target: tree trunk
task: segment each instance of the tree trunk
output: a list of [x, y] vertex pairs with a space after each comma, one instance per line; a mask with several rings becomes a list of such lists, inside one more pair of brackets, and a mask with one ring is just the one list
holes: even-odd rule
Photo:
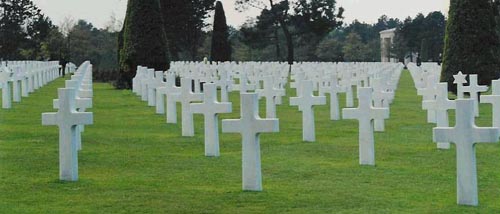
[[292, 36], [290, 32], [289, 31], [288, 27], [283, 19], [280, 19], [280, 24], [284, 33], [286, 40], [288, 52], [288, 55], [287, 60], [289, 65], [292, 65], [294, 61], [294, 50]]
[[282, 29], [284, 33], [286, 41], [288, 53], [287, 60], [289, 65], [292, 65], [294, 60], [294, 50], [292, 36], [285, 21], [283, 16], [278, 15], [274, 9], [275, 7], [273, 0], [269, 0], [270, 6], [271, 6], [271, 10], [276, 18]]
[[276, 53], [277, 61], [281, 61], [280, 45], [279, 40], [278, 30], [275, 26], [274, 31], [275, 37], [275, 41]]

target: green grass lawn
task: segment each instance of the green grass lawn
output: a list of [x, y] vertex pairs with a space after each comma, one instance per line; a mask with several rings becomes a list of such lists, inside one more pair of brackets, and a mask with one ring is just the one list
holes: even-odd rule
[[[455, 150], [439, 151], [432, 141], [432, 124], [428, 124], [409, 73], [404, 71], [384, 134], [376, 132], [376, 167], [358, 166], [358, 123], [353, 120], [330, 121], [328, 106], [315, 107], [317, 143], [301, 142], [301, 114], [296, 107], [289, 107], [288, 97], [277, 110], [280, 121], [280, 133], [261, 134], [261, 150], [264, 192], [245, 192], [241, 190], [241, 136], [236, 134], [221, 134], [221, 155], [218, 159], [204, 157], [202, 115], [195, 116], [196, 137], [181, 137], [180, 125], [166, 124], [164, 116], [154, 114], [155, 110], [130, 92], [114, 90], [110, 84], [94, 83], [94, 108], [89, 110], [94, 113], [94, 125], [87, 126], [83, 135], [83, 149], [79, 154], [79, 182], [59, 182], [58, 177], [58, 129], [54, 126], [41, 126], [41, 112], [53, 112], [52, 101], [57, 95], [57, 88], [63, 86], [63, 79], [58, 80], [44, 87], [9, 110], [0, 109], [0, 213], [372, 213], [500, 213], [500, 146], [496, 144], [477, 144], [477, 156], [480, 206], [476, 207], [457, 206], [456, 201], [456, 183]], [[491, 125], [491, 106], [483, 105], [476, 124], [484, 126]], [[222, 118], [239, 118], [239, 96], [232, 92], [233, 114], [222, 115]], [[262, 116], [265, 111], [263, 99], [260, 104]], [[345, 105], [345, 99], [341, 96], [341, 104]], [[450, 118], [452, 126], [455, 119]]]

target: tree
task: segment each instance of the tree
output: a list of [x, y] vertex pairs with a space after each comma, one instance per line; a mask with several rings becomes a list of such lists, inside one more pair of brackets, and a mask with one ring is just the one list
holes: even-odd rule
[[54, 60], [60, 60], [64, 58], [64, 56], [68, 55], [67, 51], [68, 51], [66, 47], [65, 42], [66, 41], [63, 34], [59, 31], [59, 28], [55, 27], [50, 30], [50, 31], [47, 37], [44, 41], [41, 42], [40, 47], [40, 54], [42, 59], [51, 61]]
[[319, 43], [315, 52], [315, 53], [318, 58], [319, 59], [323, 61], [337, 61], [335, 62], [343, 61], [343, 54], [344, 56], [343, 49], [343, 42], [336, 38], [326, 37]]
[[222, 62], [231, 60], [231, 45], [228, 39], [229, 39], [228, 27], [226, 23], [226, 19], [223, 6], [221, 2], [217, 0], [215, 12], [212, 37], [211, 54], [211, 61]]
[[179, 60], [183, 59], [188, 60], [199, 60], [198, 55], [198, 48], [200, 47], [203, 40], [203, 29], [208, 25], [204, 22], [209, 16], [209, 12], [214, 9], [215, 0], [160, 0], [161, 11], [164, 21], [164, 28], [167, 29], [166, 33], [169, 44], [169, 51], [173, 60]]
[[487, 85], [491, 85], [491, 80], [500, 77], [498, 69], [500, 64], [498, 51], [499, 41], [495, 28], [496, 24], [494, 17], [494, 11], [492, 5], [491, 0], [455, 0], [450, 3], [449, 18], [446, 29], [445, 43], [443, 64], [441, 76], [441, 81], [447, 82], [450, 89], [454, 92], [456, 89], [453, 83], [453, 75], [461, 71], [465, 74], [478, 74], [479, 84]]
[[43, 15], [39, 9], [34, 4], [31, 0], [0, 0], [0, 58], [9, 59], [37, 58], [40, 49], [39, 44], [48, 34], [52, 25], [49, 19]]
[[[314, 51], [316, 45], [325, 34], [342, 24], [337, 20], [342, 18], [343, 9], [341, 7], [336, 15], [335, 0], [297, 0], [293, 1], [285, 0], [236, 0], [237, 7], [241, 12], [249, 8], [247, 7], [253, 7], [269, 11], [270, 16], [272, 19], [271, 23], [274, 23], [281, 28], [286, 43], [287, 53], [287, 60], [289, 64], [292, 64], [295, 59], [294, 46], [294, 40], [292, 36], [307, 33], [311, 33], [315, 35], [316, 41], [308, 41], [316, 43], [309, 48], [306, 48], [307, 52]], [[296, 14], [289, 13], [292, 8]], [[279, 34], [275, 33], [276, 37]]]
[[[288, 0], [278, 1], [272, 0], [268, 0], [270, 9], [269, 10], [272, 15], [274, 22], [278, 23], [282, 30], [284, 34], [286, 40], [287, 52], [288, 54], [287, 59], [289, 65], [293, 64], [294, 58], [294, 49], [292, 35], [289, 28], [289, 21], [290, 17], [289, 12], [290, 9]], [[236, 0], [236, 4], [238, 8], [242, 11], [246, 9], [250, 6], [262, 9], [267, 9], [263, 0]]]
[[358, 62], [369, 61], [367, 58], [368, 49], [366, 45], [362, 42], [361, 38], [358, 34], [354, 33], [350, 33], [347, 37], [345, 43], [344, 48], [343, 46], [344, 57], [346, 61], [354, 62]]
[[123, 28], [122, 47], [120, 51], [120, 77], [115, 87], [122, 88], [131, 88], [132, 84], [132, 79], [135, 75], [137, 66], [140, 65], [159, 70], [167, 70], [170, 66], [166, 34], [158, 0], [129, 0], [127, 8], [126, 20]]
[[426, 16], [419, 14], [413, 19], [410, 17], [406, 18], [402, 24], [397, 27], [396, 34], [393, 45], [392, 52], [395, 56], [397, 58], [401, 61], [407, 56], [416, 53], [422, 53], [421, 58], [425, 61], [431, 60], [436, 62], [443, 50], [443, 46], [445, 26], [445, 17], [440, 11], [430, 13]]

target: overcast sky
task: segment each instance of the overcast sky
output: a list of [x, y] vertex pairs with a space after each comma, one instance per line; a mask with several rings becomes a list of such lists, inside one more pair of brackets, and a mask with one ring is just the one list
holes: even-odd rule
[[[363, 22], [372, 23], [376, 22], [378, 17], [384, 14], [393, 17], [403, 19], [408, 16], [414, 17], [419, 12], [426, 14], [432, 11], [441, 11], [446, 14], [450, 0], [337, 0], [337, 6], [343, 6], [346, 10], [344, 14], [346, 23], [351, 23], [355, 18]], [[121, 19], [125, 16], [127, 0], [33, 0], [53, 21], [57, 26], [63, 21], [65, 17], [71, 17], [76, 20], [80, 19], [84, 19], [94, 24], [94, 26], [101, 28], [105, 27], [113, 13], [116, 18]], [[252, 10], [241, 13], [234, 10], [234, 0], [221, 0], [225, 8], [228, 24], [238, 27], [249, 17], [254, 17], [259, 14], [259, 10]]]

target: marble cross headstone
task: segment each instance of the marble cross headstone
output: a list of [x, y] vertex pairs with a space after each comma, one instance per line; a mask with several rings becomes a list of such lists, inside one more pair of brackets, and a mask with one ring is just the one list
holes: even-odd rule
[[313, 109], [314, 105], [326, 105], [326, 97], [322, 96], [314, 96], [313, 91], [313, 82], [310, 80], [306, 80], [299, 84], [301, 85], [300, 89], [299, 96], [290, 98], [290, 105], [294, 106], [298, 106], [300, 111], [302, 112], [302, 120], [303, 136], [303, 140], [309, 142], [315, 142], [315, 130], [314, 113]]
[[197, 93], [192, 93], [192, 80], [188, 78], [181, 78], [181, 91], [178, 98], [178, 102], [181, 102], [182, 109], [181, 114], [182, 112], [182, 136], [194, 136], [194, 126], [193, 115], [190, 106], [191, 102], [202, 101], [203, 97], [203, 94]]
[[456, 99], [456, 122], [455, 127], [437, 127], [433, 129], [433, 137], [434, 142], [451, 142], [455, 144], [457, 150], [456, 154], [457, 174], [457, 203], [463, 205], [467, 205], [478, 206], [477, 176], [475, 149], [475, 143], [482, 143], [497, 142], [500, 136], [499, 129], [495, 127], [489, 128], [476, 126], [474, 120], [474, 100], [470, 99]]
[[148, 106], [156, 106], [156, 101], [157, 95], [156, 97], [157, 92], [157, 88], [161, 86], [163, 82], [164, 76], [164, 72], [162, 71], [155, 71], [155, 75], [151, 82], [148, 83]]
[[[372, 78], [371, 81], [373, 88], [372, 98], [374, 107], [383, 108], [389, 108], [389, 104], [391, 99], [394, 95], [394, 93], [385, 91], [383, 88], [382, 78]], [[375, 119], [374, 122], [374, 131], [381, 132], [385, 131], [385, 123], [384, 119]]]
[[[81, 98], [77, 96], [75, 98], [75, 107], [78, 113], [79, 112], [84, 112], [88, 108], [92, 108], [92, 99], [90, 98]], [[81, 140], [81, 133], [84, 130], [83, 125], [78, 125], [76, 131], [76, 139], [75, 137], [77, 149], [80, 150], [82, 149]], [[53, 102], [53, 108], [55, 109], [59, 109], [59, 99], [54, 99]], [[73, 82], [73, 80], [66, 80], [66, 83]], [[67, 83], [67, 88], [71, 88], [73, 87], [68, 87], [68, 85], [72, 85]], [[74, 88], [75, 89], [77, 90], [78, 89]]]
[[176, 78], [174, 73], [167, 73], [166, 84], [165, 82], [164, 87], [159, 87], [157, 90], [157, 94], [156, 98], [157, 106], [156, 112], [160, 114], [165, 113], [165, 97], [167, 98], [166, 105], [166, 123], [177, 123], [177, 108], [176, 104], [180, 94], [181, 88], [175, 86]]
[[269, 118], [277, 118], [276, 115], [276, 97], [279, 96], [283, 96], [284, 94], [284, 90], [274, 88], [274, 84], [273, 77], [271, 76], [266, 76], [264, 79], [264, 88], [256, 91], [259, 95], [259, 97], [265, 97], [266, 99], [266, 117]]
[[254, 191], [262, 191], [262, 178], [261, 171], [260, 148], [259, 138], [260, 133], [271, 132], [279, 132], [279, 119], [260, 119], [258, 111], [258, 101], [257, 94], [253, 93], [245, 93], [241, 95], [241, 119], [228, 119], [222, 121], [222, 131], [225, 133], [240, 133], [242, 136], [242, 174], [243, 182], [242, 184], [243, 190]]
[[333, 73], [328, 77], [329, 81], [329, 84], [323, 88], [324, 92], [330, 94], [330, 119], [333, 120], [339, 120], [340, 118], [340, 109], [338, 97], [338, 93], [341, 91], [341, 87], [339, 86], [337, 74]]
[[478, 93], [488, 91], [488, 86], [478, 85], [478, 75], [476, 74], [472, 74], [470, 75], [469, 76], [469, 85], [467, 86], [463, 86], [463, 92], [467, 92], [470, 94], [470, 98], [474, 100], [474, 113], [477, 118], [479, 115], [479, 100]]
[[483, 103], [488, 103], [492, 104], [492, 109], [493, 113], [492, 115], [493, 127], [498, 127], [496, 128], [500, 129], [500, 80], [493, 80], [492, 83], [492, 91], [491, 95], [481, 95], [481, 99], [480, 102]]
[[154, 69], [147, 69], [145, 73], [145, 77], [141, 80], [141, 93], [140, 91], [142, 101], [148, 101], [149, 95], [148, 90], [148, 86], [150, 83], [154, 83]]
[[221, 70], [219, 79], [220, 78], [217, 82], [217, 84], [221, 89], [221, 101], [224, 102], [229, 102], [229, 98], [228, 93], [229, 92], [231, 91], [232, 87], [233, 80], [231, 78], [228, 74], [227, 70]]
[[217, 101], [217, 85], [210, 83], [206, 83], [204, 86], [204, 98], [203, 103], [191, 103], [191, 111], [194, 113], [199, 113], [204, 115], [205, 151], [205, 156], [212, 156], [216, 157], [220, 156], [219, 147], [219, 143], [218, 114], [223, 113], [232, 113], [232, 104], [227, 102], [221, 103]]
[[0, 72], [0, 84], [2, 87], [2, 108], [6, 109], [11, 108], [12, 104], [12, 95], [11, 91], [10, 82], [11, 73], [7, 72]]
[[248, 77], [246, 72], [242, 72], [240, 73], [239, 84], [234, 86], [240, 91], [240, 95], [242, 93], [246, 93], [250, 90], [254, 90], [256, 89], [256, 85], [254, 84], [250, 84], [248, 81]]
[[362, 165], [375, 165], [374, 128], [373, 119], [385, 119], [389, 118], [389, 109], [385, 108], [374, 108], [372, 105], [372, 88], [365, 88], [363, 87], [358, 89], [358, 96], [359, 104], [358, 108], [347, 108], [343, 109], [343, 115], [344, 119], [357, 119], [359, 122], [359, 163]]
[[57, 125], [59, 128], [59, 156], [60, 180], [67, 181], [74, 181], [78, 180], [78, 160], [77, 147], [75, 138], [77, 133], [77, 125], [89, 125], [93, 123], [93, 114], [86, 112], [77, 112], [75, 100], [76, 96], [76, 90], [68, 88], [58, 88], [59, 105], [59, 109], [57, 113], [42, 113], [42, 125]]
[[12, 89], [13, 87], [13, 101], [16, 102], [21, 102], [22, 96], [21, 91], [22, 93], [22, 83], [24, 76], [18, 71], [15, 72], [12, 77], [11, 80], [13, 84]]
[[463, 88], [465, 83], [467, 83], [466, 77], [468, 76], [466, 75], [464, 75], [461, 71], [454, 75], [453, 74], [454, 80], [454, 82], [453, 83], [457, 85], [457, 98], [459, 99], [463, 99], [464, 97], [464, 93]]
[[[428, 75], [427, 77], [426, 86], [425, 88], [417, 89], [417, 91], [418, 95], [422, 95], [424, 101], [429, 101], [435, 100], [435, 99], [437, 92], [435, 79], [434, 75]], [[427, 112], [427, 122], [432, 123], [436, 123], [436, 112], [432, 109], [428, 109]]]
[[[435, 100], [424, 100], [422, 104], [423, 109], [436, 111], [436, 117], [437, 127], [448, 127], [449, 125], [448, 110], [452, 109], [456, 109], [456, 104], [455, 100], [448, 100], [448, 92], [447, 83], [439, 83], [437, 86], [437, 95]], [[437, 149], [450, 149], [450, 142], [437, 142]]]

